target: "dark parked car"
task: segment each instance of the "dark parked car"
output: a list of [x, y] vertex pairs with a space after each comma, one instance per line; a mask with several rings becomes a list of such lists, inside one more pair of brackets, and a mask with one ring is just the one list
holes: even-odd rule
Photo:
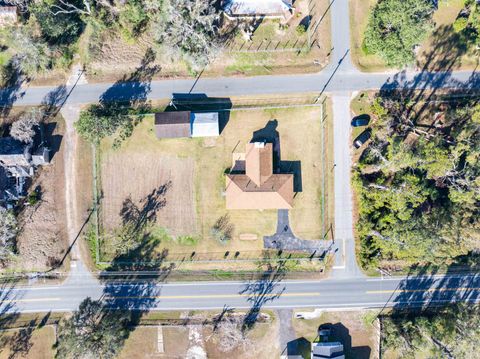
[[366, 129], [366, 130], [362, 132], [359, 136], [357, 136], [353, 143], [354, 147], [358, 149], [359, 148], [371, 137], [371, 129]]
[[366, 114], [361, 114], [363, 115], [356, 116], [352, 119], [351, 124], [354, 127], [359, 127], [368, 125], [368, 124], [370, 120], [370, 115]]

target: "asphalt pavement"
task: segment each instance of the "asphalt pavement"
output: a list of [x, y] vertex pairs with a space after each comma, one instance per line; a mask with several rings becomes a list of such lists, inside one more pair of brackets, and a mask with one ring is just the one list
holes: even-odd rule
[[96, 103], [106, 93], [105, 100], [124, 100], [142, 97], [149, 99], [170, 99], [174, 93], [189, 94], [187, 93], [204, 94], [210, 97], [225, 97], [255, 95], [336, 92], [354, 91], [370, 89], [417, 88], [433, 88], [480, 89], [480, 73], [468, 71], [445, 73], [415, 72], [385, 73], [352, 73], [341, 70], [345, 63], [341, 62], [335, 72], [335, 68], [329, 67], [324, 71], [315, 74], [270, 76], [215, 78], [201, 78], [192, 89], [195, 79], [162, 80], [153, 81], [147, 86], [141, 86], [137, 83], [112, 84], [108, 83], [94, 84], [84, 84], [75, 86], [59, 87], [31, 87], [17, 89], [4, 89], [0, 91], [0, 104], [17, 106], [36, 105], [52, 101], [52, 96], [58, 104], [63, 101], [68, 94], [67, 103], [76, 104]]
[[292, 281], [277, 279], [254, 282], [216, 282], [172, 283], [166, 284], [150, 282], [110, 282], [94, 284], [68, 283], [56, 286], [18, 287], [3, 287], [0, 291], [2, 300], [0, 310], [4, 312], [38, 312], [75, 310], [84, 298], [102, 299], [111, 308], [121, 308], [151, 310], [181, 310], [235, 308], [283, 308], [314, 307], [329, 310], [335, 310], [355, 308], [382, 308], [387, 307], [402, 308], [444, 304], [459, 301], [478, 303], [480, 299], [480, 275], [475, 274], [444, 276], [419, 276], [391, 278], [360, 278], [328, 279], [320, 281]]

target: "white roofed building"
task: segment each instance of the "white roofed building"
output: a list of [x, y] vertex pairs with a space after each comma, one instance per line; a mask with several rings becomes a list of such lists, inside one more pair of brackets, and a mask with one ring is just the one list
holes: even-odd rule
[[219, 136], [219, 116], [218, 112], [198, 113], [191, 112], [191, 137], [212, 137]]
[[260, 17], [279, 18], [287, 20], [294, 14], [293, 0], [224, 0], [222, 3], [222, 7], [225, 14], [230, 18]]

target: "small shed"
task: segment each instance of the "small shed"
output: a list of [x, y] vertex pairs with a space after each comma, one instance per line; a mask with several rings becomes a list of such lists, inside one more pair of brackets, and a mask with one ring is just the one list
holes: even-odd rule
[[217, 112], [196, 113], [189, 111], [175, 111], [173, 112], [163, 112], [155, 114], [155, 131], [157, 138], [174, 138], [197, 137], [206, 137], [219, 136], [219, 117]]
[[191, 132], [190, 115], [191, 115], [190, 111], [177, 111], [173, 112], [161, 112], [155, 114], [155, 123], [154, 125], [157, 138], [175, 138], [190, 137]]
[[219, 136], [219, 116], [217, 112], [209, 112], [207, 113], [191, 113], [191, 137], [212, 137]]

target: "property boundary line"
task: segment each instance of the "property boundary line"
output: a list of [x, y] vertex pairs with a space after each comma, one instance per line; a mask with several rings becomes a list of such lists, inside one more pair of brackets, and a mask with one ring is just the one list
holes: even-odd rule
[[[242, 111], [250, 111], [272, 109], [305, 108], [312, 107], [321, 108], [322, 162], [322, 240], [325, 236], [325, 184], [324, 171], [325, 163], [324, 122], [322, 119], [326, 118], [325, 104], [327, 97], [321, 95], [321, 101], [316, 101], [319, 97], [309, 96], [307, 97], [298, 97], [293, 99], [305, 99], [306, 103], [298, 103], [283, 105], [277, 103], [279, 99], [259, 99], [262, 101], [271, 101], [271, 104], [265, 104], [261, 106], [252, 105], [234, 105], [230, 108], [216, 108], [213, 110], [219, 112]], [[182, 264], [195, 263], [219, 263], [248, 262], [256, 262], [264, 260], [274, 262], [288, 261], [293, 260], [303, 262], [309, 262], [320, 261], [325, 269], [328, 261], [328, 255], [321, 253], [315, 257], [316, 253], [305, 255], [306, 252], [298, 252], [304, 254], [301, 256], [291, 255], [296, 251], [289, 251], [285, 250], [281, 252], [289, 255], [288, 257], [276, 256], [257, 256], [253, 258], [219, 259], [196, 260], [188, 258], [194, 250], [190, 253], [172, 253], [172, 257], [184, 256], [186, 258], [169, 260], [167, 257], [159, 261], [150, 262], [133, 261], [129, 262], [125, 261], [117, 264], [134, 264], [138, 265], [147, 264], [152, 265], [156, 263], [160, 263], [164, 265], [168, 263]], [[102, 261], [100, 228], [101, 196], [101, 188], [98, 188], [99, 184], [99, 158], [98, 145], [92, 145], [93, 171], [93, 206], [95, 213], [95, 221], [94, 225], [95, 229], [95, 265], [106, 266], [113, 264], [111, 261]], [[181, 104], [190, 104], [194, 105], [209, 104], [213, 104], [211, 102], [199, 101], [180, 101]], [[279, 250], [268, 251], [264, 250], [259, 252], [268, 253], [271, 255]], [[146, 113], [138, 116], [154, 115], [152, 113]], [[212, 110], [197, 111], [200, 112], [211, 112]], [[284, 98], [280, 100], [290, 100], [293, 98]], [[324, 251], [328, 251], [327, 245]], [[248, 251], [242, 251], [242, 253], [248, 253]], [[214, 255], [220, 253], [215, 252]]]

